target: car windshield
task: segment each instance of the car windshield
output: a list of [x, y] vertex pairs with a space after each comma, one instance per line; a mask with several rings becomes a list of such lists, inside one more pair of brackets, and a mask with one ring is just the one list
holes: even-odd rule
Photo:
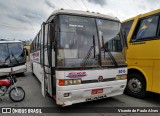
[[[112, 54], [113, 52], [113, 58], [115, 55], [115, 60], [119, 60], [118, 61], [119, 64], [122, 59], [125, 61], [124, 57], [122, 57], [118, 54], [122, 54], [122, 56], [125, 56], [122, 52], [122, 44], [120, 34], [120, 26], [121, 26], [119, 22], [112, 21], [93, 18], [79, 16], [61, 15], [59, 17], [60, 21], [59, 28], [60, 26], [59, 36], [57, 40], [57, 65], [59, 68], [63, 68], [82, 67], [82, 66], [89, 67], [98, 67], [100, 66], [100, 62], [102, 62], [102, 65], [114, 65], [113, 61], [112, 60], [105, 50], [104, 50], [102, 54], [102, 48], [107, 47], [107, 45], [110, 46], [106, 49], [109, 49]], [[102, 45], [102, 42], [104, 42], [104, 45]]]
[[25, 63], [25, 56], [23, 48], [23, 45], [20, 43], [7, 43], [3, 44], [0, 44], [0, 54], [1, 52], [0, 59], [0, 66], [12, 66], [19, 65], [23, 63]]

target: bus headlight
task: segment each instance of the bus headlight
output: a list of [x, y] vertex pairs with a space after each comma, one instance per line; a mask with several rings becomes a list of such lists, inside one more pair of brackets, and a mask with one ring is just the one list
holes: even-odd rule
[[118, 75], [116, 76], [116, 80], [120, 80], [127, 79], [127, 75], [125, 74], [123, 75]]
[[72, 80], [65, 80], [65, 85], [72, 85], [73, 84]]
[[67, 79], [65, 80], [59, 80], [59, 84], [58, 82], [59, 86], [75, 85], [80, 84], [81, 84], [81, 79]]

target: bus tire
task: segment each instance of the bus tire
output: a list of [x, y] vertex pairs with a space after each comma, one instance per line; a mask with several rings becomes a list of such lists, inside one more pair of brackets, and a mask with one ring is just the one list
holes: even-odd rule
[[125, 91], [126, 94], [137, 98], [144, 98], [146, 95], [146, 82], [142, 75], [137, 73], [133, 73], [128, 75], [127, 84]]

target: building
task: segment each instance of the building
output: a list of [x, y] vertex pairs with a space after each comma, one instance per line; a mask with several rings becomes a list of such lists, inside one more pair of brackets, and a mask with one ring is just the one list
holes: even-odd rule
[[26, 48], [26, 60], [27, 62], [30, 61], [30, 45], [24, 45], [24, 48]]

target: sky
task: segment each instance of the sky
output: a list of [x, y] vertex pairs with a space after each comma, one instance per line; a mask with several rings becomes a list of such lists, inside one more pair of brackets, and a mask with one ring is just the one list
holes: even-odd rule
[[129, 18], [133, 17], [139, 14], [141, 14], [158, 9], [160, 9], [160, 0], [0, 0], [0, 39], [21, 40], [29, 40], [34, 39], [34, 38], [40, 29], [41, 27], [42, 22], [45, 22], [49, 16], [53, 11], [61, 8], [68, 9], [81, 10], [86, 11], [88, 10], [92, 12], [98, 12], [102, 14], [105, 14], [117, 17], [122, 21]]

